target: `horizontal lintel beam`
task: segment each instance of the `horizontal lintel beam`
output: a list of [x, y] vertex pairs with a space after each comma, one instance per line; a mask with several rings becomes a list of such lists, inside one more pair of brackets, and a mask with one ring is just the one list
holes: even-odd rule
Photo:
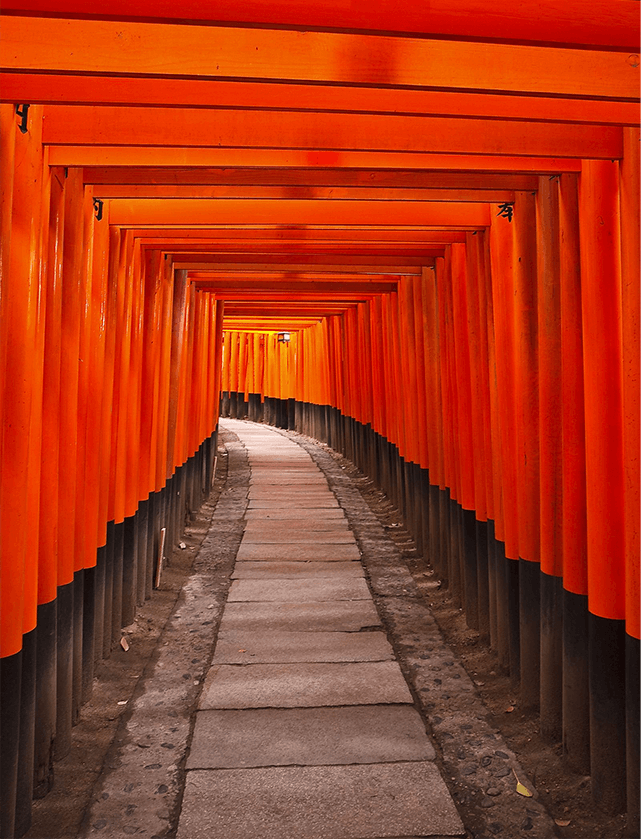
[[345, 85], [410, 87], [636, 99], [638, 90], [638, 66], [628, 61], [628, 53], [606, 50], [579, 49], [510, 44], [310, 31], [124, 22], [111, 20], [84, 20], [5, 16], [0, 37], [0, 68], [15, 72], [36, 71], [107, 75], [156, 76], [202, 79], [259, 79]]

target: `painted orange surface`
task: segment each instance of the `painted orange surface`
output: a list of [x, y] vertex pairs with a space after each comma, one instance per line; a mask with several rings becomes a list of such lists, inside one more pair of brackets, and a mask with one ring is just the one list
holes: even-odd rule
[[580, 223], [585, 414], [587, 522], [588, 597], [590, 610], [601, 617], [621, 620], [625, 618], [625, 532], [624, 479], [622, 433], [623, 428], [622, 369], [622, 313], [619, 197], [617, 163], [585, 161], [579, 188], [579, 219]]
[[272, 79], [294, 82], [403, 86], [563, 95], [636, 99], [639, 71], [626, 52], [511, 44], [324, 32], [126, 22], [7, 16], [0, 35], [1, 56], [0, 68], [15, 71], [32, 71], [191, 77], [195, 78]]
[[335, 113], [313, 113], [229, 109], [224, 111], [196, 109], [122, 108], [59, 105], [45, 107], [43, 140], [48, 145], [126, 146], [273, 149], [290, 149], [333, 154], [372, 151], [481, 155], [582, 158], [619, 158], [622, 154], [622, 128], [614, 126], [530, 122], [517, 120], [491, 120], [443, 117], [400, 116]]
[[[515, 5], [507, 0], [500, 0], [489, 7], [480, 0], [462, 0], [453, 5], [449, 0], [433, 0], [427, 5], [390, 6], [385, 0], [351, 2], [346, 4], [337, 0], [314, 0], [303, 5], [293, 0], [281, 0], [275, 3], [267, 0], [250, 0], [239, 7], [230, 7], [227, 3], [186, 0], [178, 10], [171, 0], [138, 0], [134, 3], [117, 0], [101, 0], [91, 6], [94, 14], [113, 16], [126, 20], [130, 17], [164, 20], [175, 18], [199, 21], [255, 22], [261, 24], [288, 24], [294, 26], [400, 32], [435, 33], [466, 37], [599, 45], [633, 49], [638, 42], [639, 26], [637, 5], [630, 0], [620, 0], [614, 3], [603, 0], [529, 0]], [[82, 0], [9, 0], [4, 11], [43, 13], [56, 12], [87, 15], [87, 6]]]
[[460, 116], [550, 122], [593, 123], [635, 126], [639, 124], [639, 106], [636, 102], [563, 97], [528, 97], [499, 94], [406, 89], [335, 87], [317, 84], [313, 86], [259, 82], [225, 81], [66, 75], [47, 73], [13, 73], [5, 71], [0, 74], [0, 102], [16, 102], [25, 99], [32, 103], [55, 104], [142, 106], [194, 108], [254, 108], [257, 101], [263, 109], [292, 109], [318, 112], [322, 111], [439, 116]]
[[[630, 0], [541, 0], [480, 6], [479, 0], [405, 5], [250, 0], [238, 8], [194, 0], [96, 4], [90, 14], [74, 0], [9, 0], [0, 33], [2, 104], [0, 362], [4, 423], [1, 454], [2, 655], [13, 655], [36, 622], [36, 607], [95, 561], [110, 520], [123, 521], [188, 459], [217, 426], [219, 389], [329, 405], [377, 431], [479, 520], [492, 519], [509, 558], [535, 562], [572, 592], [587, 595], [592, 613], [626, 622], [628, 634], [639, 637], [639, 526], [638, 5]], [[13, 103], [32, 102], [23, 134]], [[279, 329], [293, 334], [289, 346], [276, 341]], [[498, 205], [514, 206], [511, 223]], [[462, 570], [454, 549], [451, 573]]]

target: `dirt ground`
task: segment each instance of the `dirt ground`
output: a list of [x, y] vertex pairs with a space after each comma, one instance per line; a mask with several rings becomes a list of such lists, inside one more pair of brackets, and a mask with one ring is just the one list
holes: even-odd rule
[[[354, 465], [326, 447], [322, 446], [353, 484], [401, 553], [424, 600], [428, 604], [449, 647], [470, 676], [489, 714], [489, 720], [513, 751], [538, 791], [539, 799], [556, 823], [555, 832], [558, 839], [624, 839], [625, 816], [611, 817], [598, 810], [591, 800], [589, 779], [569, 771], [562, 760], [560, 744], [550, 746], [539, 737], [537, 716], [524, 714], [519, 708], [518, 691], [499, 667], [494, 653], [479, 641], [478, 633], [466, 627], [464, 616], [441, 586], [429, 564], [420, 555], [390, 501]], [[119, 736], [138, 683], [152, 672], [165, 630], [180, 601], [181, 591], [193, 568], [198, 549], [206, 536], [218, 497], [226, 490], [227, 455], [220, 447], [213, 494], [182, 537], [186, 548], [175, 551], [164, 573], [161, 589], [137, 611], [136, 623], [122, 632], [130, 640], [128, 652], [118, 648], [98, 667], [92, 699], [83, 707], [81, 721], [74, 729], [72, 753], [55, 765], [55, 786], [48, 796], [34, 803], [32, 826], [25, 839], [76, 839], [86, 825], [86, 816], [103, 772], [111, 770]], [[457, 805], [465, 825], [478, 823], [479, 808], [457, 794]], [[490, 838], [494, 833], [475, 830], [467, 834], [478, 839]], [[170, 828], [161, 838], [173, 835]]]

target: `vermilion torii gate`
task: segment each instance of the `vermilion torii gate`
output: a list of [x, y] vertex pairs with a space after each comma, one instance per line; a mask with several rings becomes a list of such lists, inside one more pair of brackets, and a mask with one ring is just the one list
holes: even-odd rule
[[[44, 795], [52, 782], [51, 758], [64, 756], [94, 669], [151, 590], [160, 531], [177, 540], [187, 507], [196, 509], [210, 486], [220, 389], [225, 407], [247, 403], [252, 415], [306, 430], [342, 449], [373, 474], [398, 501], [419, 544], [520, 685], [522, 704], [540, 708], [542, 732], [563, 743], [569, 764], [589, 775], [600, 806], [638, 818], [639, 246], [638, 4], [631, 0], [500, 3], [442, 0], [414, 8], [371, 2], [295, 4], [260, 0], [241, 4], [151, 1], [7, 0], [0, 31], [1, 203], [0, 369], [3, 422], [0, 479], [2, 559], [2, 835], [20, 835], [28, 828], [32, 795]], [[278, 331], [291, 333], [289, 345], [277, 342]]]

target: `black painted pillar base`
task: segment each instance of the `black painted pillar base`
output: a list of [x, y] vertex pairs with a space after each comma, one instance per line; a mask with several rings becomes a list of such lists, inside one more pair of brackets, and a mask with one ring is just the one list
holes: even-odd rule
[[128, 626], [134, 621], [135, 611], [137, 580], [137, 514], [124, 519], [123, 562], [122, 624], [122, 626]]
[[112, 612], [111, 625], [111, 643], [114, 648], [120, 641], [121, 637], [123, 606], [123, 573], [124, 551], [125, 526], [124, 522], [115, 523], [113, 533], [114, 538], [113, 557], [113, 583], [111, 607]]
[[562, 740], [562, 699], [563, 665], [562, 645], [563, 637], [563, 591], [561, 578], [540, 573], [540, 729], [542, 737], [549, 742], [557, 742]]
[[439, 558], [441, 579], [446, 587], [450, 588], [450, 543], [451, 539], [450, 522], [450, 511], [449, 488], [439, 489], [439, 515], [438, 538], [439, 548], [438, 552]]
[[495, 522], [489, 518], [486, 523], [487, 549], [488, 596], [488, 617], [489, 641], [490, 647], [496, 651], [498, 648], [498, 624], [497, 581], [497, 556], [495, 534]]
[[474, 511], [461, 508], [460, 513], [462, 524], [464, 575], [464, 609], [467, 626], [472, 629], [479, 630], [478, 586], [477, 550], [476, 537], [476, 520]]
[[626, 808], [626, 716], [625, 701], [626, 697], [625, 670], [625, 629], [623, 621], [599, 617], [590, 613], [588, 617], [589, 644], [590, 747], [592, 796], [599, 807], [608, 813], [623, 813]]
[[520, 692], [521, 706], [523, 710], [538, 709], [540, 704], [540, 564], [520, 559], [519, 564], [520, 651]]
[[83, 607], [82, 638], [82, 659], [81, 692], [80, 700], [82, 705], [89, 700], [92, 692], [94, 671], [94, 653], [96, 586], [96, 567], [84, 569], [83, 593], [84, 599]]
[[[518, 634], [518, 610], [515, 621], [510, 621], [510, 609], [512, 602], [510, 595], [510, 588], [515, 584], [511, 581], [510, 564], [514, 561], [506, 558], [504, 542], [495, 538], [494, 545], [496, 572], [496, 607], [497, 629], [497, 654], [500, 666], [509, 673], [511, 669], [511, 626], [514, 622]], [[517, 656], [519, 647], [517, 633], [517, 641], [514, 645]], [[518, 576], [515, 588], [518, 594]], [[518, 596], [516, 602], [518, 607]], [[518, 563], [516, 569], [518, 573]]]
[[489, 577], [488, 560], [488, 522], [475, 519], [476, 537], [476, 556], [478, 611], [478, 629], [481, 641], [485, 643], [489, 643], [490, 633]]
[[[144, 604], [146, 598], [147, 584], [147, 577], [149, 572], [148, 549], [149, 515], [149, 509], [150, 505], [149, 498], [140, 502], [137, 514], [137, 570], [136, 593], [136, 604], [140, 606]], [[198, 486], [194, 488], [194, 499], [199, 507], [201, 502], [200, 489], [200, 480]]]
[[15, 832], [15, 821], [18, 769], [21, 692], [22, 651], [10, 656], [3, 657], [0, 661], [0, 750], [2, 757], [0, 764], [0, 836], [13, 837]]
[[508, 646], [509, 650], [509, 672], [511, 677], [516, 684], [520, 683], [521, 669], [520, 616], [520, 579], [521, 562], [506, 557], [505, 563], [507, 587]]
[[449, 522], [450, 526], [449, 547], [449, 557], [448, 561], [450, 588], [453, 603], [458, 607], [463, 607], [464, 568], [461, 561], [462, 539], [461, 509], [456, 499], [449, 497]]
[[54, 759], [58, 760], [64, 757], [69, 753], [71, 746], [72, 711], [73, 673], [73, 638], [74, 584], [71, 582], [57, 588], [57, 700], [56, 733], [54, 743]]
[[75, 725], [79, 720], [82, 692], [82, 642], [84, 599], [84, 569], [75, 572], [73, 585], [74, 589], [73, 607], [74, 611], [73, 624], [73, 683], [72, 706], [72, 724]]
[[104, 599], [104, 617], [103, 640], [102, 657], [106, 659], [110, 656], [112, 641], [112, 632], [113, 610], [112, 604], [113, 596], [114, 560], [115, 530], [116, 524], [112, 521], [107, 524], [107, 537], [105, 549], [105, 576]]
[[439, 486], [430, 484], [429, 489], [429, 538], [427, 559], [441, 580], [442, 578], [442, 559], [440, 551], [439, 532]]
[[34, 745], [34, 786], [33, 793], [35, 798], [42, 798], [51, 790], [53, 783], [53, 743], [55, 735], [56, 719], [56, 639], [57, 599], [38, 607], [37, 622], [36, 687], [36, 705], [35, 714], [37, 722]]
[[102, 654], [104, 634], [104, 623], [105, 615], [104, 611], [105, 593], [106, 559], [107, 549], [105, 545], [97, 549], [95, 574], [94, 577], [94, 638], [93, 642], [94, 660], [94, 665], [102, 659]]
[[564, 590], [563, 595], [563, 687], [562, 691], [563, 713], [563, 753], [568, 765], [579, 774], [588, 775], [590, 771], [590, 725], [589, 702], [589, 681], [588, 608], [587, 595], [580, 595]]
[[19, 748], [15, 819], [15, 836], [22, 836], [31, 826], [31, 810], [33, 795], [34, 753], [35, 730], [37, 655], [37, 630], [34, 629], [23, 635], [21, 686], [20, 693], [20, 715]]
[[628, 815], [626, 837], [636, 837], [640, 835], [640, 797], [639, 793], [640, 781], [639, 771], [640, 761], [640, 745], [639, 732], [640, 710], [640, 645], [639, 640], [627, 634], [625, 640], [626, 694], [626, 743], [627, 765], [627, 807]]

